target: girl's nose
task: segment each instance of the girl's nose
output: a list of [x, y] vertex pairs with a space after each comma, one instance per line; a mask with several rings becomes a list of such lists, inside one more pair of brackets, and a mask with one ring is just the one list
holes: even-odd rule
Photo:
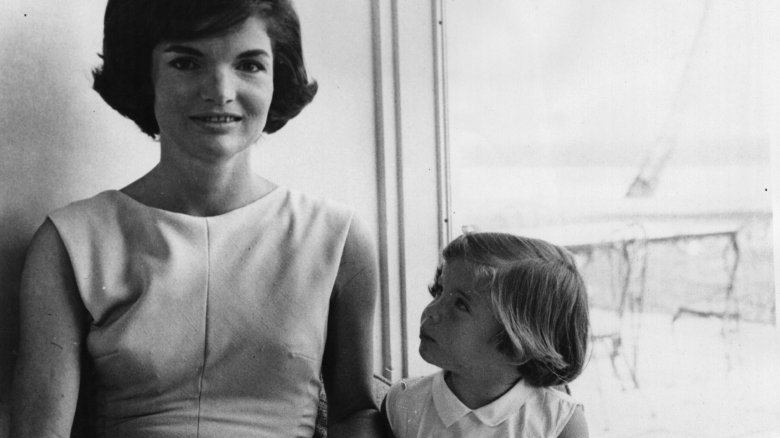
[[201, 86], [200, 93], [202, 99], [221, 105], [231, 102], [235, 99], [236, 90], [231, 75], [222, 69], [216, 69], [206, 75]]
[[421, 316], [421, 325], [425, 324], [428, 320], [431, 323], [435, 323], [439, 322], [440, 318], [440, 314], [436, 302], [432, 302], [427, 306], [424, 309]]

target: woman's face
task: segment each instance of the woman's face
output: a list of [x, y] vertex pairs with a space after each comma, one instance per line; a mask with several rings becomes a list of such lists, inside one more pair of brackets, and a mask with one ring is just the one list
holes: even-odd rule
[[163, 153], [204, 161], [217, 161], [233, 157], [244, 152], [259, 139], [265, 125], [273, 93], [273, 60], [272, 45], [263, 19], [251, 17], [223, 34], [195, 40], [175, 41], [163, 41], [154, 48], [152, 55], [152, 77], [155, 99], [154, 110], [160, 129], [160, 140]]

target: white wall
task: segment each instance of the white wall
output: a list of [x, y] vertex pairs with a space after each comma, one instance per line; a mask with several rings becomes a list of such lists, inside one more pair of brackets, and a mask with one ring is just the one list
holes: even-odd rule
[[289, 185], [312, 194], [326, 196], [354, 206], [362, 217], [372, 224], [376, 223], [376, 180], [374, 106], [374, 88], [372, 66], [371, 4], [363, 1], [319, 2], [299, 0], [297, 4], [302, 24], [304, 57], [311, 76], [319, 82], [319, 91], [313, 102], [284, 128], [261, 144], [254, 155], [260, 173], [279, 183]]
[[112, 112], [91, 89], [90, 71], [97, 63], [101, 42], [103, 3], [94, 1], [61, 2], [53, 1], [29, 2], [0, 2], [0, 62], [3, 66], [0, 76], [0, 223], [0, 436], [5, 436], [4, 418], [7, 413], [13, 349], [16, 333], [16, 294], [24, 251], [31, 235], [44, 219], [47, 211], [104, 189], [120, 187], [143, 173], [156, 160], [157, 148], [130, 123]]

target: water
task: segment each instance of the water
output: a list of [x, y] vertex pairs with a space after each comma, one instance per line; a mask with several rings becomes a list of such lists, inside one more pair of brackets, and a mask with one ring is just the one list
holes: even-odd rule
[[612, 218], [641, 217], [688, 217], [726, 215], [771, 215], [771, 198], [769, 194], [770, 169], [767, 165], [704, 166], [678, 166], [665, 169], [654, 194], [650, 198], [632, 199], [625, 198], [625, 194], [637, 173], [636, 167], [576, 167], [476, 167], [454, 166], [452, 174], [453, 223], [458, 230], [464, 224], [486, 229], [535, 227], [570, 222], [608, 220]]

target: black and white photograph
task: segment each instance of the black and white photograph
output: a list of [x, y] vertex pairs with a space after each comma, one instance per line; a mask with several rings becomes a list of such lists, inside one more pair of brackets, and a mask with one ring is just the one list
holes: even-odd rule
[[460, 0], [9, 0], [0, 7], [0, 438], [361, 437], [780, 438], [780, 290], [775, 286], [780, 264], [780, 5], [772, 0], [491, 0], [479, 2]]

